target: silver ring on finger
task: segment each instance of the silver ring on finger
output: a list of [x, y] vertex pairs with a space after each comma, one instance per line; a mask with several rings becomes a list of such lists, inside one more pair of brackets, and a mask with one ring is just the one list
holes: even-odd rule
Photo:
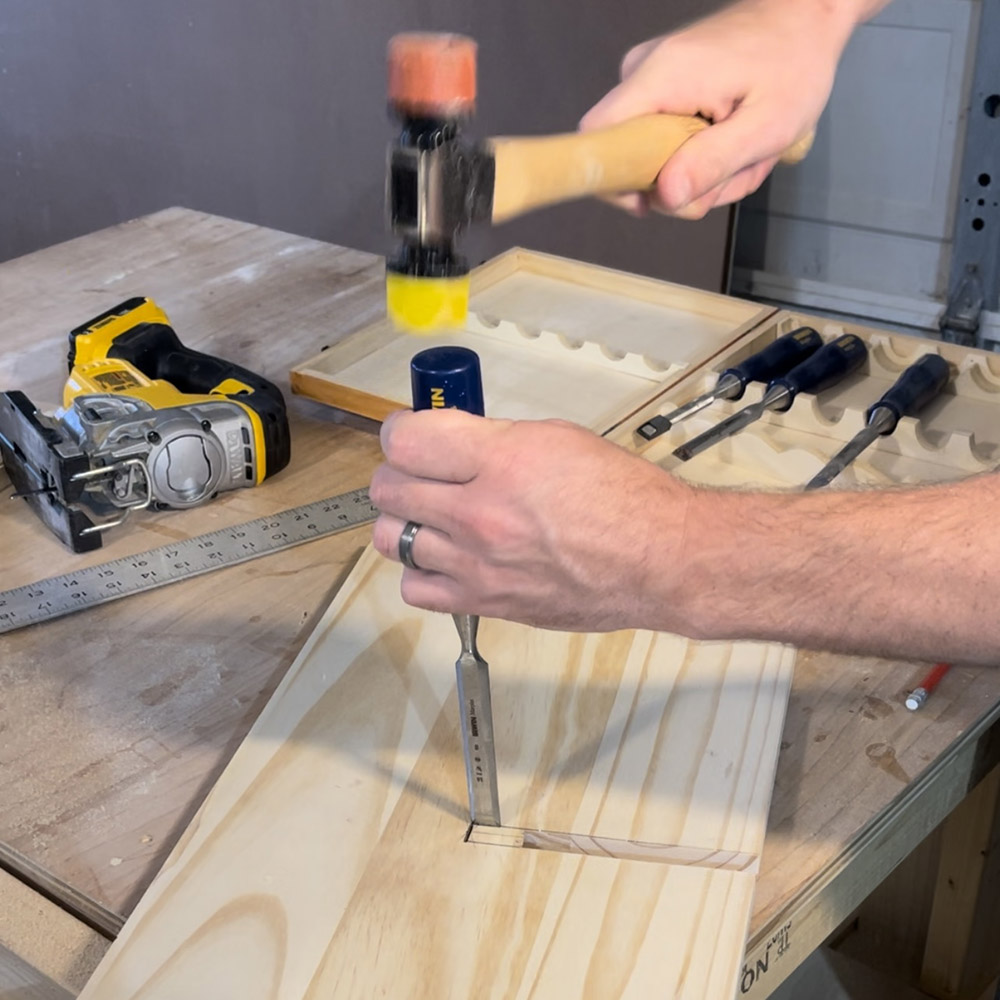
[[405, 526], [400, 536], [398, 544], [398, 553], [401, 563], [406, 567], [415, 570], [420, 570], [413, 557], [413, 547], [415, 538], [422, 525], [414, 521], [408, 521]]

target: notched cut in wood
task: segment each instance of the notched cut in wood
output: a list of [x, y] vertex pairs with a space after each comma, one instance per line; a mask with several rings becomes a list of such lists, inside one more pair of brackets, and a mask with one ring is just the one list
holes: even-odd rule
[[406, 607], [399, 596], [399, 568], [368, 550], [341, 591], [99, 969], [80, 1000], [213, 1000], [212, 984], [237, 982], [248, 996], [367, 999], [374, 996], [437, 1000], [444, 996], [585, 998], [597, 997], [729, 1000], [738, 980], [754, 883], [751, 859], [760, 853], [792, 663], [790, 650], [765, 644], [691, 643], [679, 637], [652, 633], [561, 634], [495, 621], [483, 622], [479, 643], [491, 659], [501, 810], [513, 827], [469, 833], [454, 672], [457, 639], [451, 619]]
[[488, 826], [472, 824], [466, 837], [466, 842], [492, 846], [533, 849], [611, 858], [621, 860], [641, 861], [734, 871], [757, 871], [759, 857], [752, 853], [697, 848], [580, 834]]

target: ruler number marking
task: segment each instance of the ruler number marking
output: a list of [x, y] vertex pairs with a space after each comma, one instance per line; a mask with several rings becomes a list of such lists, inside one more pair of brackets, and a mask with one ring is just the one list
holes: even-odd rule
[[230, 528], [222, 529], [140, 554], [43, 580], [0, 593], [0, 634], [120, 598], [285, 549], [300, 543], [374, 520], [378, 513], [371, 504], [365, 488], [334, 498], [319, 501]]

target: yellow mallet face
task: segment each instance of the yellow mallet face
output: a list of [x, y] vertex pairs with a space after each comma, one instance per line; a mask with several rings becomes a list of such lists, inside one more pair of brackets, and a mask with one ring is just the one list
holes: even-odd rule
[[467, 318], [469, 295], [469, 276], [442, 278], [417, 277], [391, 272], [386, 273], [386, 295], [387, 313], [394, 326], [407, 332], [419, 334], [463, 326]]

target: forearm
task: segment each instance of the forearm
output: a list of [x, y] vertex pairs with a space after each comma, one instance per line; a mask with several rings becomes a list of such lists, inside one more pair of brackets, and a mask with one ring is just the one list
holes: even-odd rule
[[995, 521], [1000, 505], [1000, 475], [993, 474], [950, 485], [900, 490], [798, 494], [754, 494], [699, 491], [689, 506], [683, 553], [685, 614], [695, 634], [708, 638], [779, 640], [810, 648], [919, 659], [995, 663], [1000, 659], [1000, 537]]

